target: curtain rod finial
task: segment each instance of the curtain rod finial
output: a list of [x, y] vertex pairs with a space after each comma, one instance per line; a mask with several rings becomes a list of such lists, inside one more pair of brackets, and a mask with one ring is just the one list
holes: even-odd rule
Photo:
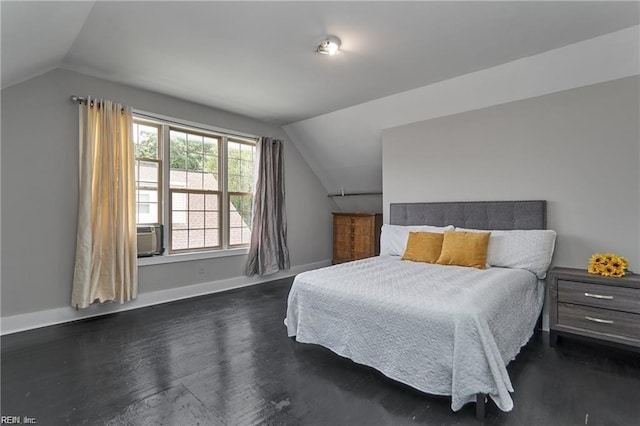
[[71, 102], [76, 103], [83, 103], [87, 100], [85, 99], [87, 98], [74, 95], [71, 95], [69, 98]]

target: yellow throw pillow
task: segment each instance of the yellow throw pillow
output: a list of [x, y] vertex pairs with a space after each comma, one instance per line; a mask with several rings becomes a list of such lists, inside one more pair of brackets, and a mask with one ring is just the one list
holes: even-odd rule
[[481, 269], [486, 269], [487, 251], [491, 232], [471, 232], [445, 231], [440, 255], [436, 263], [446, 265], [466, 266]]
[[435, 263], [439, 258], [443, 242], [443, 234], [439, 233], [423, 232], [410, 232], [407, 243], [406, 249], [402, 257], [402, 260], [409, 260], [419, 262]]

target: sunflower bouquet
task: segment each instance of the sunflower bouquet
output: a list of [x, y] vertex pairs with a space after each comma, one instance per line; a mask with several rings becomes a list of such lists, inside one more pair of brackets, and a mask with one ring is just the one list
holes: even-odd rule
[[628, 262], [626, 258], [612, 253], [594, 253], [589, 260], [588, 271], [590, 274], [599, 275], [610, 277], [621, 277], [625, 275]]

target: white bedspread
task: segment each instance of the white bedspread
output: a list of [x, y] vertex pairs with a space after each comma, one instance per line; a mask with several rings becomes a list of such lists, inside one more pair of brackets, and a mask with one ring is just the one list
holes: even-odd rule
[[531, 336], [543, 303], [544, 287], [531, 272], [519, 269], [491, 268], [485, 270], [402, 261], [396, 256], [381, 256], [302, 273], [296, 276], [289, 295], [286, 323], [289, 336], [296, 336], [296, 341], [322, 345], [342, 356], [375, 368], [391, 378], [431, 394], [452, 396], [451, 408], [456, 412], [466, 403], [474, 400], [477, 393], [488, 393], [502, 411], [510, 411], [514, 405], [509, 393], [513, 391], [506, 367]]

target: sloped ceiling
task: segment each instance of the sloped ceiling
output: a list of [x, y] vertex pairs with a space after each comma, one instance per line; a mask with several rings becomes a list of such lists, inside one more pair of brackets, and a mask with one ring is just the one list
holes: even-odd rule
[[[329, 192], [366, 192], [379, 191], [382, 187], [381, 135], [384, 130], [402, 125], [584, 86], [640, 74], [640, 26], [634, 26], [626, 29], [525, 58], [416, 89], [386, 97], [306, 120], [284, 126], [285, 131], [298, 147]], [[338, 197], [335, 201], [348, 208], [364, 204], [370, 209], [380, 209], [382, 200], [361, 199], [356, 202]]]
[[59, 67], [77, 37], [93, 7], [94, 2], [18, 2], [2, 1], [0, 5], [1, 25], [1, 64], [2, 88], [21, 82]]
[[[401, 93], [407, 93], [524, 58], [638, 25], [638, 2], [266, 2], [2, 2], [2, 88], [7, 87], [57, 67], [69, 69], [260, 119], [278, 125], [285, 125], [285, 129], [329, 192], [375, 190], [381, 189], [380, 133], [382, 125], [399, 125], [374, 115], [339, 113]], [[313, 53], [316, 45], [328, 34], [342, 38], [342, 53], [331, 58]], [[404, 109], [395, 105], [393, 112], [402, 114]]]

